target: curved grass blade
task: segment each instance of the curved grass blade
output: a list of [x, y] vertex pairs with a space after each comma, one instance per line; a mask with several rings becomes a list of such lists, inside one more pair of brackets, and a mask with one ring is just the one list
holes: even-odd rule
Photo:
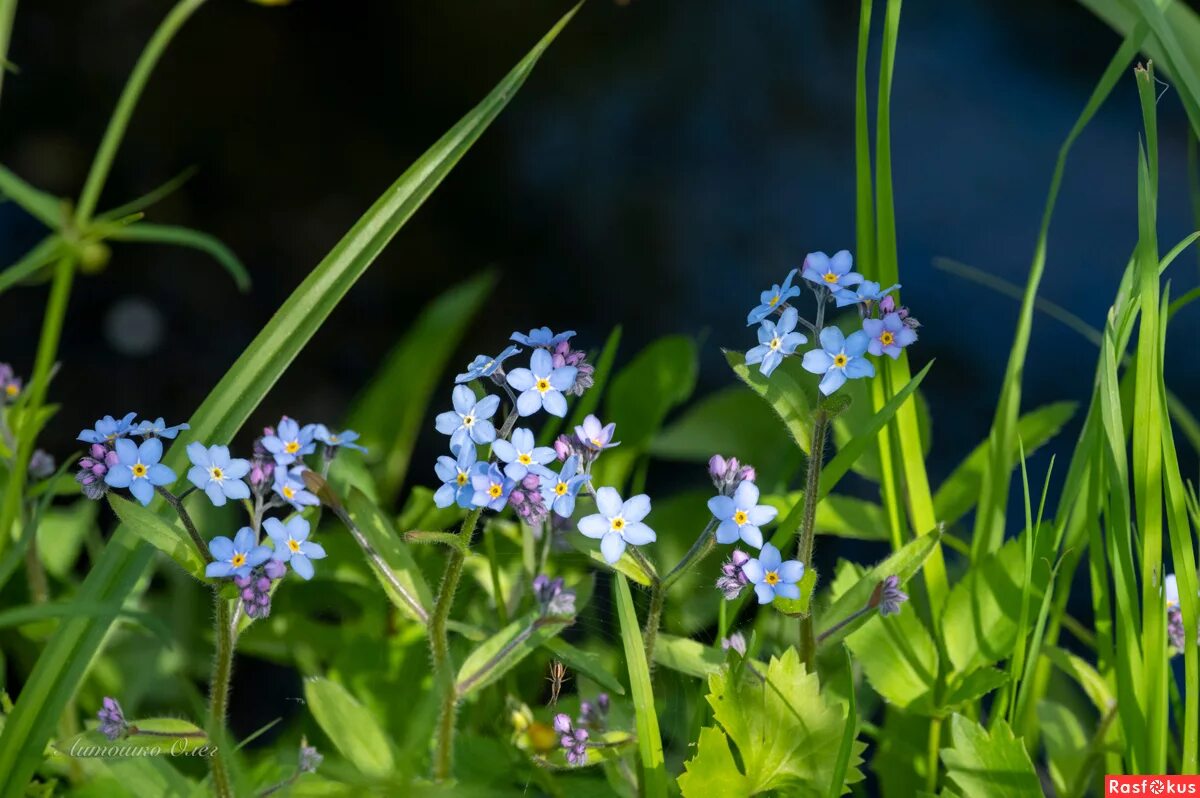
[[6, 167], [0, 165], [0, 194], [18, 205], [49, 228], [55, 230], [61, 226], [64, 219], [63, 202], [56, 197], [40, 190], [26, 182]]
[[192, 178], [198, 171], [197, 167], [192, 166], [141, 196], [96, 216], [96, 221], [114, 221], [145, 210], [178, 190]]
[[628, 583], [623, 575], [618, 574], [613, 577], [613, 590], [617, 606], [623, 644], [636, 716], [638, 744], [642, 767], [640, 794], [649, 798], [664, 798], [667, 794], [667, 778], [649, 668], [645, 655], [643, 640]]
[[245, 292], [250, 288], [250, 277], [245, 267], [229, 247], [212, 235], [180, 226], [162, 225], [140, 222], [115, 231], [110, 235], [113, 240], [130, 242], [168, 244], [196, 249], [212, 256], [232, 277], [240, 291]]
[[839, 798], [845, 792], [845, 781], [857, 734], [857, 717], [855, 687], [853, 676], [853, 666], [850, 656], [849, 649], [843, 646], [846, 670], [849, 675], [849, 683], [847, 693], [848, 702], [847, 707], [846, 721], [830, 785], [829, 798]]
[[44, 267], [52, 263], [64, 253], [64, 244], [62, 238], [57, 234], [51, 234], [36, 245], [17, 262], [0, 272], [0, 294], [17, 284], [31, 277]]
[[[473, 111], [466, 115], [387, 190], [286, 301], [190, 419], [191, 430], [170, 449], [164, 462], [182, 474], [186, 441], [199, 439], [211, 443], [229, 441], [357, 279], [513, 97], [546, 49], [576, 12], [571, 10]], [[111, 619], [73, 618], [62, 624], [41, 654], [0, 734], [0, 797], [17, 798], [42, 759], [41, 753], [65, 706], [86, 673], [111, 626]], [[78, 603], [122, 602], [133, 591], [151, 560], [154, 548], [141, 542], [131, 530], [120, 526], [78, 591]]]

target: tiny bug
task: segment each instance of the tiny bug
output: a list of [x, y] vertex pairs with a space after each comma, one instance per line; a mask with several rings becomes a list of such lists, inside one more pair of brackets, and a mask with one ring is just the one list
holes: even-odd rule
[[551, 662], [550, 667], [550, 676], [546, 677], [551, 684], [551, 695], [550, 704], [555, 705], [559, 698], [561, 689], [564, 683], [569, 680], [565, 666], [561, 661], [556, 660]]

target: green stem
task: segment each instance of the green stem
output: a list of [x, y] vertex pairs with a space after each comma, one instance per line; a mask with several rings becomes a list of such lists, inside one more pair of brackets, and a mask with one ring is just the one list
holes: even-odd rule
[[90, 222], [117, 151], [127, 129], [132, 114], [150, 76], [167, 46], [184, 23], [206, 0], [180, 0], [162, 22], [143, 51], [128, 79], [114, 111], [92, 164], [80, 197], [76, 214], [76, 226], [81, 229]]
[[181, 498], [177, 497], [164, 487], [157, 485], [156, 490], [173, 508], [181, 520], [193, 544], [204, 561], [209, 563], [212, 559], [207, 546], [203, 540], [189, 514], [183, 504]]
[[442, 703], [436, 730], [433, 776], [436, 781], [444, 781], [450, 777], [452, 764], [455, 717], [458, 696], [454, 681], [455, 677], [450, 659], [447, 623], [464, 565], [467, 548], [482, 513], [482, 508], [478, 508], [467, 514], [460, 531], [460, 537], [466, 545], [452, 550], [448, 558], [429, 626], [430, 643], [435, 675], [442, 689]]
[[[814, 412], [804, 494], [804, 509], [796, 558], [807, 568], [811, 570], [814, 539], [815, 516], [820, 486], [820, 477], [829, 422], [828, 414], [819, 405]], [[813, 616], [811, 610], [800, 619], [799, 653], [808, 673], [814, 672], [816, 648]]]
[[929, 743], [927, 751], [928, 763], [928, 771], [926, 775], [926, 790], [932, 794], [936, 792], [939, 772], [939, 758], [941, 731], [943, 722], [941, 718], [935, 717], [930, 720]]
[[209, 737], [214, 743], [214, 751], [210, 759], [210, 764], [214, 793], [219, 798], [233, 798], [234, 794], [227, 765], [222, 752], [224, 747], [224, 726], [228, 705], [234, 646], [229, 601], [221, 597], [218, 592], [214, 592], [216, 654], [210, 686], [210, 701], [208, 731]]
[[655, 580], [652, 586], [650, 604], [643, 631], [643, 636], [647, 666], [652, 677], [654, 669], [653, 655], [665, 600], [666, 587], [664, 582]]
[[8, 58], [9, 45], [11, 40], [11, 35], [18, 3], [17, 0], [0, 0], [0, 85], [10, 66]]
[[664, 591], [668, 589], [691, 567], [704, 559], [716, 547], [715, 530], [718, 522], [713, 518], [708, 524], [684, 557], [667, 575], [662, 581]]

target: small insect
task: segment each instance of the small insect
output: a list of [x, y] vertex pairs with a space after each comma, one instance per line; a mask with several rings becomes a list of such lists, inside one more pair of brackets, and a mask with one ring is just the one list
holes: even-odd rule
[[556, 660], [551, 662], [550, 669], [550, 675], [546, 678], [551, 684], [551, 695], [550, 704], [555, 705], [558, 701], [563, 684], [569, 680], [565, 666], [561, 661]]

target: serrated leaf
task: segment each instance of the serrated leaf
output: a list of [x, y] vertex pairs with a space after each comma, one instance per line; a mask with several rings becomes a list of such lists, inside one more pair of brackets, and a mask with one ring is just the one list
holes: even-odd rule
[[950, 720], [950, 746], [941, 750], [941, 757], [947, 771], [947, 777], [960, 793], [975, 798], [1026, 798], [1043, 795], [1040, 783], [1024, 744], [1012, 731], [1004, 721], [996, 721], [991, 734], [975, 722], [956, 714]]

